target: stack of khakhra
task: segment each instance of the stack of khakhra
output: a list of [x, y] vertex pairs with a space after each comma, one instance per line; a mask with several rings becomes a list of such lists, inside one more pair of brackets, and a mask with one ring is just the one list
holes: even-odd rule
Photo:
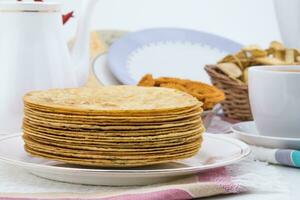
[[201, 121], [200, 115], [202, 111], [200, 102], [188, 94], [174, 89], [130, 86], [110, 86], [94, 89], [90, 88], [66, 89], [55, 89], [44, 91], [33, 91], [24, 96], [24, 112], [23, 129], [26, 152], [34, 156], [75, 164], [105, 167], [125, 167], [142, 166], [169, 162], [190, 157], [196, 154], [201, 145], [204, 128]]

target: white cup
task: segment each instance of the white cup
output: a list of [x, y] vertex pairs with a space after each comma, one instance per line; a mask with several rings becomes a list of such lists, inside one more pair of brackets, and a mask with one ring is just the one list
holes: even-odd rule
[[300, 138], [300, 65], [298, 66], [258, 66], [249, 68], [249, 93], [251, 108], [255, 123], [259, 133], [263, 135], [279, 137], [287, 137]]

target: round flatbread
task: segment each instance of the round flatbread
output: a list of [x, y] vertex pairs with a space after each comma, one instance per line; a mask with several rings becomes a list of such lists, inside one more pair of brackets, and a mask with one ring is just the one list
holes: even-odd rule
[[27, 93], [24, 97], [24, 101], [26, 105], [50, 109], [54, 112], [57, 111], [66, 111], [83, 113], [88, 114], [95, 113], [99, 114], [102, 113], [117, 114], [146, 113], [149, 115], [152, 113], [160, 113], [165, 112], [180, 111], [194, 107], [201, 104], [197, 99], [186, 93], [173, 89], [130, 86], [108, 86], [104, 87], [100, 87], [96, 89], [92, 88], [59, 89], [55, 89], [43, 91], [35, 91]]

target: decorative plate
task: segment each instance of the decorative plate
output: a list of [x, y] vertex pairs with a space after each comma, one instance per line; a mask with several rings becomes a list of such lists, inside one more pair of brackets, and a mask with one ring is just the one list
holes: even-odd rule
[[226, 55], [238, 51], [242, 46], [241, 44], [225, 38], [212, 34], [194, 30], [170, 28], [159, 28], [157, 29], [150, 29], [126, 34], [122, 37], [114, 42], [109, 49], [108, 54], [108, 65], [113, 73], [122, 83], [131, 85], [137, 83], [143, 75], [150, 73], [154, 75], [154, 77], [167, 76], [183, 78], [210, 83], [209, 78], [204, 69], [205, 64], [213, 64]]

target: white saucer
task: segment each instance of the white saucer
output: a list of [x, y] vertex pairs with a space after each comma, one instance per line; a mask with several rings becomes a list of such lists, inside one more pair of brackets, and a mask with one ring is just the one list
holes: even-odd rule
[[71, 165], [49, 160], [32, 157], [27, 154], [24, 150], [24, 143], [20, 134], [6, 137], [0, 139], [0, 161], [8, 163], [12, 165], [20, 167], [40, 177], [65, 182], [81, 184], [100, 185], [116, 185], [114, 186], [145, 185], [168, 181], [182, 176], [191, 175], [203, 172], [207, 170], [222, 167], [239, 161], [250, 153], [250, 149], [248, 145], [238, 140], [222, 136], [205, 133], [204, 136], [204, 141], [200, 151], [193, 157], [179, 161], [170, 163], [143, 167], [121, 169], [115, 168], [107, 168], [87, 167], [76, 165]]
[[245, 142], [251, 145], [260, 146], [269, 148], [290, 149], [300, 150], [300, 138], [293, 138], [279, 137], [275, 137], [259, 135], [259, 134], [256, 128], [254, 121], [250, 121], [248, 122], [244, 122], [238, 123], [232, 126], [232, 131], [234, 132], [236, 137]]

